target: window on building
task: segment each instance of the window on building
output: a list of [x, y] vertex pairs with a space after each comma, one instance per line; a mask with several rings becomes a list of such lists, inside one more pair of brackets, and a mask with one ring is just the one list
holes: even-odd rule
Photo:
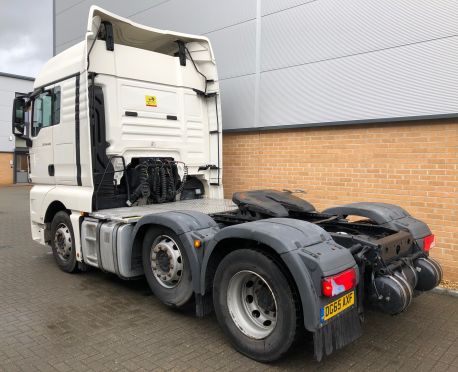
[[33, 105], [32, 136], [37, 136], [41, 129], [60, 123], [60, 87], [56, 87], [37, 96], [34, 100]]

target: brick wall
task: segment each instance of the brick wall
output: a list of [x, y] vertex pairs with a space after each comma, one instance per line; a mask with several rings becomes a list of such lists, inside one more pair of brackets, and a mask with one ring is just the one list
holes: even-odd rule
[[458, 120], [417, 122], [359, 126], [351, 126], [235, 133], [225, 133], [223, 137], [224, 183], [226, 198], [236, 191], [265, 188], [288, 189], [303, 189], [308, 192], [304, 197], [320, 209], [339, 204], [358, 201], [378, 201], [401, 205], [413, 215], [429, 224], [437, 239], [437, 244], [432, 253], [443, 265], [446, 279], [458, 281]]
[[13, 154], [11, 153], [1, 153], [0, 151], [0, 185], [5, 185], [14, 183], [13, 182], [13, 169], [11, 168], [10, 161], [13, 160]]

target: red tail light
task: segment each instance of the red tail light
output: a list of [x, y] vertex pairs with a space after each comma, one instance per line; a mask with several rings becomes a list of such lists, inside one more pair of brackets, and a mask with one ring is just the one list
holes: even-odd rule
[[435, 236], [432, 234], [423, 238], [423, 249], [425, 252], [429, 252], [435, 245]]
[[323, 278], [322, 283], [322, 294], [327, 297], [332, 297], [349, 290], [356, 286], [356, 272], [354, 268], [350, 269], [335, 275]]

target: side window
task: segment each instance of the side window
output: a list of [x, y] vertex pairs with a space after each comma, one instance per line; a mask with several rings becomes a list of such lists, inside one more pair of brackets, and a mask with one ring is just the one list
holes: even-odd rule
[[34, 100], [33, 105], [32, 136], [37, 136], [40, 130], [47, 127], [61, 123], [60, 122], [60, 87], [56, 87], [37, 96]]

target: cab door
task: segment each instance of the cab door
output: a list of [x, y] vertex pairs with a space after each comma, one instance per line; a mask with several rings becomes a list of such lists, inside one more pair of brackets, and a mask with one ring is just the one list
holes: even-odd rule
[[42, 93], [35, 97], [32, 104], [31, 138], [33, 142], [30, 151], [30, 178], [32, 183], [37, 184], [55, 184], [54, 169], [53, 131], [53, 93], [51, 89]]
[[54, 155], [55, 183], [58, 185], [77, 185], [76, 173], [75, 134], [75, 83], [74, 78], [59, 82], [60, 86], [55, 86], [53, 90], [54, 96], [54, 114], [53, 137]]

